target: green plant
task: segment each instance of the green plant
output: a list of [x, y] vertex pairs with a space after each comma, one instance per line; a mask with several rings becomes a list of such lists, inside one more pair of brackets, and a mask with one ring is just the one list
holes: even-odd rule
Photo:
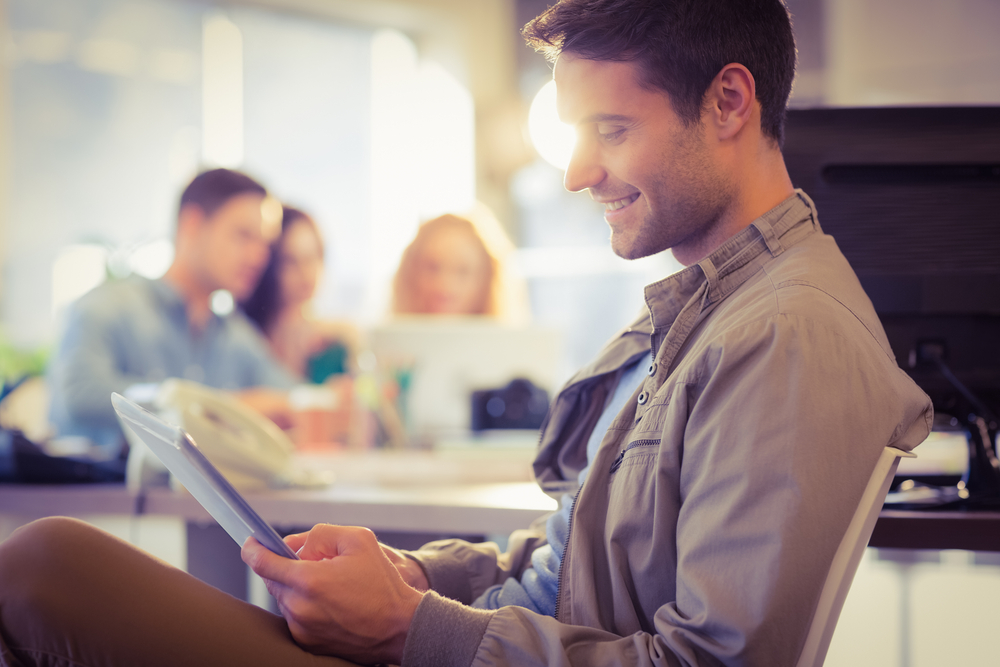
[[25, 376], [34, 376], [43, 374], [46, 368], [50, 352], [47, 346], [30, 349], [15, 345], [8, 340], [4, 335], [0, 332], [0, 379], [4, 384], [16, 381]]

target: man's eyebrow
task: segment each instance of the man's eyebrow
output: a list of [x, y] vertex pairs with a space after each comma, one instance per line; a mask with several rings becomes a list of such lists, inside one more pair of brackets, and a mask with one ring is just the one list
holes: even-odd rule
[[583, 119], [583, 123], [621, 122], [628, 122], [632, 121], [632, 118], [628, 116], [617, 114], [594, 114]]

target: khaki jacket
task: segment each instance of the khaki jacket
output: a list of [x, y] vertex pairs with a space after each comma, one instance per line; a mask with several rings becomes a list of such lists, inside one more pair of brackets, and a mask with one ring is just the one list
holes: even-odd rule
[[[652, 348], [654, 365], [607, 431], [573, 507], [554, 620], [514, 606], [491, 612], [473, 610], [433, 594], [424, 597], [408, 637], [404, 665], [794, 665], [828, 568], [883, 447], [913, 448], [928, 435], [933, 417], [929, 398], [898, 368], [874, 309], [833, 239], [821, 232], [811, 200], [799, 191], [701, 261], [645, 289], [648, 312], [606, 346], [596, 361], [572, 378], [556, 399], [545, 425], [535, 469], [540, 484], [555, 492], [571, 489], [586, 460], [586, 441], [625, 365]], [[436, 592], [468, 604], [487, 587], [522, 572], [541, 537], [529, 532], [513, 535], [509, 551], [455, 541], [436, 542], [415, 553]]]

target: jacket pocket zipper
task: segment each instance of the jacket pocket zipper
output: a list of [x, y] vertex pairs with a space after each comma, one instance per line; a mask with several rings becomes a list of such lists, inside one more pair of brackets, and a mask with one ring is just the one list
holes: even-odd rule
[[612, 464], [610, 468], [610, 474], [615, 473], [620, 467], [627, 452], [635, 448], [645, 446], [654, 446], [659, 445], [661, 439], [645, 439], [634, 441], [621, 451]]

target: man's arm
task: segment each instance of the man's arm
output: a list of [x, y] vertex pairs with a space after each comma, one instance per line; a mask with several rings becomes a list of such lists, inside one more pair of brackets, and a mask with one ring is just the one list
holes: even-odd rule
[[428, 588], [443, 596], [469, 605], [489, 588], [503, 583], [511, 578], [519, 579], [531, 565], [531, 556], [535, 549], [545, 544], [545, 537], [540, 529], [517, 530], [509, 536], [506, 552], [501, 553], [497, 545], [491, 542], [472, 543], [457, 539], [442, 540], [426, 544], [418, 550], [405, 553], [409, 558], [418, 563], [428, 583]]
[[[581, 664], [622, 665], [621, 655], [635, 654], [636, 637], [621, 638], [604, 631], [561, 624], [550, 618], [516, 607], [506, 607], [498, 612], [478, 610], [431, 592], [423, 593], [408, 585], [368, 529], [322, 525], [304, 534], [286, 537], [286, 541], [303, 560], [295, 561], [277, 556], [251, 538], [243, 545], [242, 558], [265, 582], [287, 623], [295, 641], [313, 653], [343, 657], [363, 663], [418, 664], [439, 667], [471, 664], [481, 639], [498, 631], [504, 635], [513, 622], [518, 634], [533, 640], [519, 647], [513, 634], [503, 639], [516, 641], [494, 656], [498, 664], [523, 665], [548, 665], [547, 656], [564, 650], [563, 635], [572, 634], [571, 653], [592, 652], [593, 659]], [[422, 640], [424, 646], [410, 647]], [[416, 643], [410, 635], [419, 635]]]
[[71, 306], [68, 312], [64, 332], [50, 366], [49, 377], [52, 394], [52, 418], [61, 431], [78, 432], [82, 430], [117, 432], [118, 426], [110, 400], [111, 392], [121, 393], [129, 386], [147, 379], [123, 372], [115, 351], [117, 347], [114, 312], [99, 298], [105, 295], [90, 294]]
[[244, 387], [267, 387], [283, 390], [291, 389], [296, 384], [305, 380], [298, 378], [275, 357], [266, 338], [247, 318], [242, 312], [237, 311], [229, 315], [231, 336], [227, 343], [230, 348], [229, 353], [234, 353], [233, 349], [238, 347], [246, 375]]

